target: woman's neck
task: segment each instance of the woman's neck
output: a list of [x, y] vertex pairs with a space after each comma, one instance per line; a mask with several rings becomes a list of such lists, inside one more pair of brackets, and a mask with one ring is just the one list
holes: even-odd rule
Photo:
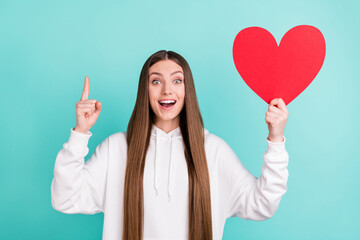
[[168, 133], [179, 127], [179, 119], [172, 119], [174, 120], [164, 121], [159, 121], [154, 123], [154, 125], [166, 133]]

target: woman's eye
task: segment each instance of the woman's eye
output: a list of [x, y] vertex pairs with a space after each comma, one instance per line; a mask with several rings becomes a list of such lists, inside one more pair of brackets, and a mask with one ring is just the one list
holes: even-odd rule
[[160, 82], [160, 81], [155, 79], [155, 80], [152, 81], [153, 84], [159, 84]]
[[174, 81], [174, 82], [179, 83], [183, 82], [182, 81], [181, 79], [177, 79], [175, 80]]

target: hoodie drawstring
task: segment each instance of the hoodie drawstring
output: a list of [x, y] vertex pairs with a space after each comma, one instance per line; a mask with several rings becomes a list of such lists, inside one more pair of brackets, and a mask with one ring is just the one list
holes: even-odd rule
[[154, 168], [154, 186], [156, 193], [157, 196], [159, 192], [159, 176], [158, 178], [159, 172], [159, 160], [161, 148], [161, 144], [160, 142], [161, 138], [163, 139], [170, 140], [171, 147], [170, 148], [170, 152], [169, 167], [168, 172], [169, 170], [168, 179], [168, 193], [169, 201], [170, 203], [171, 196], [173, 193], [173, 181], [174, 175], [173, 170], [174, 160], [173, 158], [177, 155], [175, 155], [177, 140], [182, 138], [180, 130], [180, 128], [176, 129], [172, 134], [173, 135], [165, 135], [161, 132], [162, 130], [154, 126], [154, 130], [153, 135], [155, 138], [155, 147]]
[[155, 150], [154, 167], [154, 186], [156, 193], [157, 196], [158, 194], [158, 179], [157, 175], [158, 170], [158, 166], [157, 162], [158, 156], [159, 142], [159, 138], [160, 137], [156, 136], [155, 145]]
[[174, 145], [174, 141], [175, 140], [171, 139], [171, 143], [170, 158], [169, 168], [168, 183], [168, 189], [169, 203], [170, 201], [170, 200], [172, 192], [172, 180], [171, 176], [172, 172], [172, 166], [173, 166], [172, 162], [173, 156], [173, 151], [174, 153], [173, 149], [176, 149], [172, 146]]

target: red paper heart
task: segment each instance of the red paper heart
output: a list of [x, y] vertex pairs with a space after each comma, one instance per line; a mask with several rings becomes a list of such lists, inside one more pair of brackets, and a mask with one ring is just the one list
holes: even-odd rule
[[244, 29], [238, 33], [234, 41], [233, 48], [233, 57], [236, 68], [247, 85], [266, 102], [269, 104], [272, 99], [281, 97], [287, 105], [294, 99], [311, 83], [318, 73], [322, 66], [325, 56], [326, 47], [324, 38], [322, 34], [317, 28], [307, 25], [300, 25], [289, 30], [283, 37], [278, 47], [275, 39], [269, 31], [259, 27], [251, 27]]

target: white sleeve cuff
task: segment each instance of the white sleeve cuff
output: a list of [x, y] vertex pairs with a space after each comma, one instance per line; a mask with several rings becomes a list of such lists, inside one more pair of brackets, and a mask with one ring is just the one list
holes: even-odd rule
[[270, 141], [267, 137], [268, 152], [284, 152], [285, 150], [285, 145], [286, 139], [284, 135], [284, 139], [283, 142], [274, 142]]
[[74, 145], [82, 147], [87, 147], [87, 146], [89, 139], [92, 135], [92, 134], [89, 130], [87, 134], [79, 133], [81, 132], [74, 131], [74, 128], [71, 128], [71, 131], [70, 136], [68, 142], [69, 145]]

